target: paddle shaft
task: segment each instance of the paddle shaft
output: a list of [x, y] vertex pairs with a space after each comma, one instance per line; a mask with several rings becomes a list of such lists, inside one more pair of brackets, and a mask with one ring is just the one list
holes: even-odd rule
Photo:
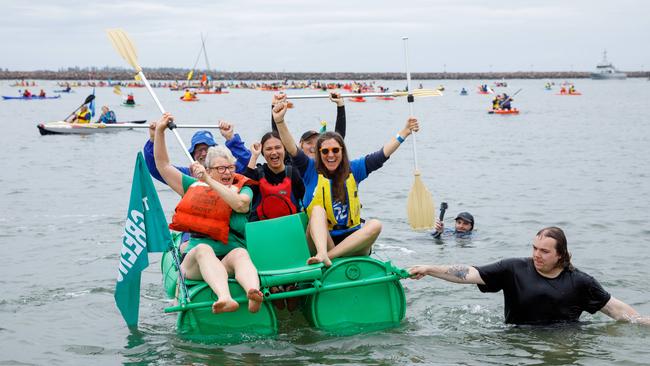
[[[407, 98], [409, 110], [409, 117], [413, 117], [413, 108], [412, 104], [414, 100], [412, 92], [411, 83], [411, 76], [409, 68], [408, 49], [408, 37], [402, 37], [404, 44], [405, 65], [406, 69], [407, 82], [408, 96]], [[419, 174], [418, 163], [417, 151], [417, 147], [416, 132], [412, 131], [413, 150], [415, 174]]]
[[[340, 94], [341, 98], [367, 97], [389, 97], [400, 96], [396, 93], [390, 92], [384, 93], [352, 93]], [[325, 98], [329, 98], [331, 94], [318, 94], [316, 95], [287, 95], [286, 99], [310, 99]]]
[[[144, 83], [150, 94], [154, 100], [159, 109], [162, 114], [166, 113], [158, 98], [141, 69], [138, 72], [138, 74]], [[176, 126], [172, 121], [168, 127], [174, 134], [178, 142], [181, 146], [183, 151], [190, 161], [192, 163], [194, 163], [194, 160], [192, 156], [189, 152], [175, 128]]]
[[[139, 124], [135, 124], [132, 122], [124, 122], [126, 123], [110, 124], [105, 124], [103, 128], [149, 128], [148, 125]], [[206, 129], [213, 128], [217, 129], [220, 127], [217, 125], [212, 125], [190, 124], [184, 124], [182, 125], [175, 125], [175, 128], [185, 128]], [[143, 123], [145, 122], [147, 121], [143, 121]]]

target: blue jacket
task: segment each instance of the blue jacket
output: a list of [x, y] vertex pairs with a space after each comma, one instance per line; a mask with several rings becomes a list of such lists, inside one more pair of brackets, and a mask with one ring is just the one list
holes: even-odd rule
[[[251, 152], [246, 147], [239, 135], [236, 132], [231, 140], [226, 141], [225, 145], [232, 153], [237, 160], [236, 163], [236, 172], [241, 173], [245, 172], [247, 166], [251, 156]], [[153, 150], [154, 146], [153, 142], [152, 143], [149, 139], [144, 146], [143, 151], [148, 169], [152, 177], [163, 183], [166, 183], [158, 171], [156, 167]], [[191, 176], [189, 167], [183, 167], [175, 166], [178, 170], [184, 174]]]

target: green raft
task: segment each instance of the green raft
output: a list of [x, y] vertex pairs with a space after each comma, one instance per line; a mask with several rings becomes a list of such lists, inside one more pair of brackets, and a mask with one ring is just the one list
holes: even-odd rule
[[[229, 287], [233, 298], [242, 305], [237, 312], [216, 314], [211, 313], [211, 305], [218, 298], [204, 281], [185, 280], [186, 286], [178, 286], [178, 272], [173, 256], [178, 254], [180, 235], [174, 235], [174, 254], [170, 251], [163, 254], [161, 263], [164, 287], [168, 296], [175, 299], [179, 305], [167, 308], [165, 312], [178, 312], [177, 331], [187, 338], [216, 341], [239, 341], [253, 337], [266, 337], [278, 334], [278, 317], [271, 301], [286, 298], [302, 296], [302, 314], [313, 327], [335, 335], [346, 335], [398, 326], [405, 315], [406, 304], [404, 290], [399, 280], [408, 277], [408, 272], [395, 266], [389, 261], [383, 262], [366, 256], [335, 259], [331, 267], [326, 268], [321, 264], [307, 265], [306, 261], [310, 256], [305, 235], [307, 219], [304, 213], [274, 219], [249, 223], [245, 228], [249, 254], [259, 273], [261, 286], [265, 299], [259, 312], [254, 314], [248, 311], [246, 293], [233, 278], [229, 280]], [[295, 285], [296, 290], [271, 294], [270, 287], [281, 285]]]

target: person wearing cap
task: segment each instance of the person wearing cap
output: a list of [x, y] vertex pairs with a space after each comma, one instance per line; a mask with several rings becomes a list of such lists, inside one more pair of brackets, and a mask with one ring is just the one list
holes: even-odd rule
[[532, 257], [503, 259], [495, 263], [481, 266], [455, 265], [417, 265], [409, 268], [410, 278], [420, 279], [428, 275], [454, 283], [467, 284], [476, 284], [481, 292], [496, 292], [503, 291], [505, 323], [537, 325], [559, 323], [578, 322], [583, 310], [593, 314], [599, 311], [618, 321], [650, 325], [650, 317], [643, 317], [632, 307], [609, 294], [596, 279], [574, 267], [563, 230], [557, 227], [548, 227], [540, 230], [532, 241]]
[[473, 216], [468, 212], [460, 212], [455, 218], [455, 227], [453, 230], [449, 228], [445, 228], [444, 224], [441, 220], [437, 219], [435, 225], [435, 231], [431, 234], [438, 237], [441, 234], [445, 236], [449, 236], [466, 237], [471, 236], [474, 226], [475, 221]]
[[[226, 140], [225, 145], [230, 150], [237, 160], [236, 163], [236, 172], [240, 174], [244, 172], [251, 156], [250, 152], [238, 134], [234, 132], [233, 125], [226, 121], [219, 121], [219, 130], [221, 134]], [[192, 137], [190, 146], [188, 150], [194, 160], [202, 164], [204, 163], [208, 148], [217, 145], [211, 132], [207, 130], [199, 130]], [[156, 167], [154, 156], [154, 143], [156, 122], [152, 122], [149, 127], [150, 138], [145, 144], [143, 150], [146, 163], [151, 176], [161, 182], [166, 184]], [[189, 167], [183, 167], [175, 166], [181, 173], [191, 176], [191, 172]]]
[[[346, 132], [346, 116], [343, 98], [340, 95], [340, 93], [330, 93], [329, 100], [337, 105], [337, 114], [335, 128], [335, 132], [339, 133], [344, 139]], [[299, 144], [300, 149], [311, 159], [315, 159], [315, 148], [317, 139], [320, 134], [318, 131], [313, 130], [309, 130], [304, 132], [300, 139]], [[273, 96], [272, 107], [278, 102], [282, 100], [287, 96], [281, 93]], [[273, 112], [271, 118], [272, 131], [278, 131], [277, 126], [273, 118]]]
[[376, 219], [362, 220], [361, 215], [361, 204], [357, 186], [373, 172], [379, 169], [400, 146], [410, 134], [419, 130], [418, 120], [411, 116], [400, 131], [378, 150], [353, 160], [349, 159], [346, 145], [341, 135], [335, 132], [326, 132], [318, 137], [316, 144], [317, 155], [315, 159], [311, 159], [298, 147], [285, 122], [287, 103], [281, 96], [272, 111], [282, 143], [292, 159], [292, 164], [300, 173], [305, 185], [305, 193], [303, 201], [309, 218], [307, 238], [313, 256], [308, 260], [307, 264], [320, 263], [330, 267], [332, 258], [370, 254], [372, 247], [382, 230], [382, 223]]

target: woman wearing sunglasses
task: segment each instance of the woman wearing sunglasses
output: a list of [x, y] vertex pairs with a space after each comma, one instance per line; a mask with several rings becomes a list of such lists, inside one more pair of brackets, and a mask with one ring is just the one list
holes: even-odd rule
[[273, 110], [273, 118], [277, 125], [279, 134], [286, 149], [292, 159], [294, 167], [298, 169], [304, 182], [306, 191], [303, 201], [309, 217], [308, 240], [311, 252], [316, 254], [309, 259], [308, 263], [323, 263], [327, 266], [331, 265], [330, 259], [344, 256], [369, 255], [373, 244], [380, 233], [382, 226], [380, 221], [375, 219], [363, 221], [360, 212], [361, 206], [357, 189], [359, 183], [365, 179], [372, 172], [382, 167], [384, 162], [397, 150], [406, 137], [420, 129], [416, 118], [409, 118], [404, 128], [377, 151], [360, 158], [350, 161], [348, 157], [345, 143], [340, 134], [333, 132], [326, 132], [319, 137], [316, 144], [316, 158], [312, 159], [299, 149], [284, 120], [287, 108], [285, 97], [280, 96]]
[[192, 176], [183, 174], [170, 163], [165, 142], [165, 130], [174, 117], [166, 112], [157, 124], [155, 133], [154, 156], [158, 171], [170, 187], [183, 197], [176, 208], [170, 228], [176, 230], [191, 233], [189, 244], [182, 252], [183, 258], [180, 269], [186, 278], [193, 280], [204, 280], [219, 298], [212, 305], [212, 313], [235, 312], [240, 305], [232, 299], [228, 286], [228, 275], [235, 274], [238, 282], [247, 293], [248, 301], [248, 310], [253, 313], [258, 312], [264, 297], [259, 289], [259, 277], [246, 249], [244, 230], [253, 195], [248, 178], [235, 173], [235, 164], [236, 160], [228, 149], [222, 146], [209, 147], [204, 163], [205, 167], [196, 161], [190, 166]]

